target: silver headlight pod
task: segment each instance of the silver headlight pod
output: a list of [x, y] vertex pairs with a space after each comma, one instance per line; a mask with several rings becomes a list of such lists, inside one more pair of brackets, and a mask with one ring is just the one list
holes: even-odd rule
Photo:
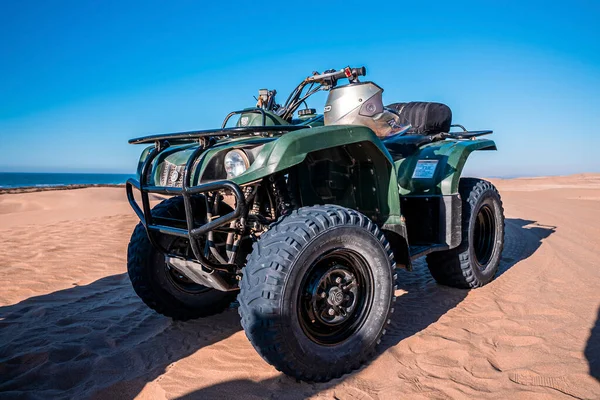
[[244, 151], [240, 149], [233, 149], [226, 154], [224, 158], [224, 168], [228, 179], [234, 178], [240, 175], [246, 171], [250, 167], [250, 162], [248, 157]]

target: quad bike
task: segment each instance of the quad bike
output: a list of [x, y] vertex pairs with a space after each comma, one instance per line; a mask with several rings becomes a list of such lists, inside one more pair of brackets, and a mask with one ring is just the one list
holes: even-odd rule
[[[128, 180], [126, 187], [129, 202], [142, 222], [134, 230], [128, 250], [128, 272], [135, 292], [151, 308], [174, 319], [185, 320], [223, 312], [237, 297], [241, 322], [248, 339], [264, 359], [284, 373], [305, 381], [325, 381], [349, 372], [370, 359], [385, 332], [395, 302], [395, 268], [412, 269], [412, 261], [423, 255], [436, 282], [459, 288], [477, 288], [491, 281], [497, 271], [504, 243], [504, 217], [500, 195], [489, 181], [460, 177], [468, 156], [474, 150], [497, 150], [494, 141], [478, 138], [493, 131], [468, 131], [460, 125], [451, 125], [451, 109], [440, 103], [409, 102], [383, 106], [380, 86], [359, 80], [366, 72], [364, 67], [314, 73], [299, 84], [282, 106], [277, 103], [275, 90], [260, 90], [257, 106], [228, 114], [220, 129], [156, 135], [129, 140], [134, 144], [149, 144], [140, 157], [136, 179]], [[305, 105], [308, 98], [321, 89], [329, 92], [323, 115]], [[152, 208], [150, 195], [169, 198]], [[134, 197], [134, 188], [141, 193], [141, 207]]]

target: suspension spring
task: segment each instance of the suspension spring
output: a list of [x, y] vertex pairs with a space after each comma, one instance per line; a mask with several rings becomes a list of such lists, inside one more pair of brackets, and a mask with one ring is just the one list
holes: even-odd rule
[[260, 213], [262, 197], [260, 189], [256, 191], [257, 192], [252, 204], [252, 208], [251, 213], [255, 215], [261, 214]]

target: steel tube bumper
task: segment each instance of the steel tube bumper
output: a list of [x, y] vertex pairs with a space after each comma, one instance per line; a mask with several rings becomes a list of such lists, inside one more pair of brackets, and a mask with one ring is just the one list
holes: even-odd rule
[[[146, 229], [149, 238], [154, 247], [163, 254], [168, 255], [168, 251], [155, 240], [153, 232], [188, 238], [195, 256], [201, 264], [212, 269], [221, 270], [235, 266], [227, 264], [217, 264], [207, 259], [198, 247], [196, 241], [201, 235], [225, 225], [229, 225], [230, 222], [247, 216], [247, 207], [244, 195], [239, 185], [227, 180], [215, 181], [187, 188], [144, 185], [134, 179], [129, 179], [126, 183], [126, 190], [128, 201], [136, 214]], [[194, 211], [190, 199], [193, 195], [220, 190], [230, 190], [236, 200], [236, 206], [233, 211], [198, 227], [194, 227]], [[187, 229], [178, 228], [155, 223], [153, 219], [149, 202], [149, 197], [151, 193], [170, 195], [182, 195], [184, 199]], [[134, 188], [141, 193], [142, 207], [139, 206], [134, 197]]]

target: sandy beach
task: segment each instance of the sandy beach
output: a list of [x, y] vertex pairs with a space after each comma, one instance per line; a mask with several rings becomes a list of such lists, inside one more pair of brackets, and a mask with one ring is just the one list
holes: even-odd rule
[[235, 303], [221, 315], [188, 322], [173, 322], [146, 307], [134, 293], [126, 273], [126, 249], [132, 230], [138, 221], [126, 200], [123, 188], [93, 188], [0, 195], [0, 398], [153, 399], [261, 399], [265, 398], [286, 399], [475, 399], [600, 399], [600, 174], [587, 174], [562, 177], [493, 180], [502, 195], [506, 216], [506, 245], [498, 277], [486, 287], [470, 291], [436, 285], [422, 260], [417, 261], [414, 272], [399, 271], [396, 312], [376, 358], [356, 372], [325, 384], [300, 383], [281, 374], [258, 356], [241, 329]]

